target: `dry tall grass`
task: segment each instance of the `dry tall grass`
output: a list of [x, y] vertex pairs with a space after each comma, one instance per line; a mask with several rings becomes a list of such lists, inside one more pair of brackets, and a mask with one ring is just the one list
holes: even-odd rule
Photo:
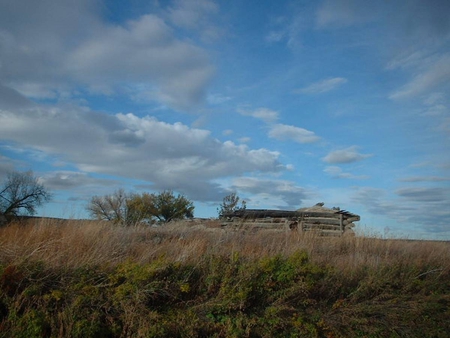
[[299, 250], [307, 251], [312, 262], [334, 266], [343, 271], [351, 271], [361, 267], [375, 267], [385, 265], [411, 264], [417, 266], [434, 266], [438, 269], [444, 270], [450, 268], [450, 242], [400, 240], [363, 237], [322, 237], [312, 234], [300, 234], [296, 232], [281, 230], [245, 230], [225, 229], [215, 226], [214, 221], [207, 223], [186, 222], [169, 224], [157, 228], [149, 227], [117, 227], [105, 222], [70, 220], [61, 222], [47, 219], [31, 220], [26, 223], [16, 223], [0, 229], [0, 262], [8, 264], [16, 264], [29, 260], [44, 262], [54, 267], [77, 267], [89, 265], [109, 265], [114, 266], [125, 261], [144, 263], [163, 257], [168, 261], [178, 261], [193, 263], [208, 255], [229, 255], [235, 252], [248, 259], [256, 259], [277, 254], [287, 256]]
[[85, 221], [62, 221], [43, 219], [13, 224], [0, 229], [0, 337], [275, 337], [448, 337], [450, 309], [450, 243], [362, 237], [323, 237], [283, 230], [262, 230], [222, 228], [218, 222], [180, 222], [158, 227], [116, 227], [105, 222]]

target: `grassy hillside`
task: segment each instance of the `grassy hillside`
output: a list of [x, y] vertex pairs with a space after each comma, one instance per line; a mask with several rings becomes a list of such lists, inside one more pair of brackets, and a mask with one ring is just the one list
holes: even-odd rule
[[102, 223], [85, 221], [29, 220], [27, 225], [15, 224], [0, 229], [0, 337], [334, 337], [448, 337], [450, 328], [450, 242], [392, 240], [358, 237], [328, 238], [301, 235], [295, 232], [267, 230], [253, 231], [222, 229], [215, 222], [171, 224], [160, 228], [121, 228]]

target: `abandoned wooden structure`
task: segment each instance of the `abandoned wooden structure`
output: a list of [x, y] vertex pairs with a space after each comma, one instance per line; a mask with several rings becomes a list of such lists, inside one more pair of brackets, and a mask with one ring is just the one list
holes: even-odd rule
[[302, 232], [315, 232], [321, 235], [333, 236], [350, 235], [354, 234], [352, 229], [355, 225], [353, 222], [360, 220], [360, 216], [338, 208], [325, 208], [323, 203], [319, 203], [314, 206], [307, 208], [303, 208], [293, 211], [261, 209], [246, 209], [236, 211], [223, 215], [223, 226], [242, 226], [254, 228], [279, 229], [285, 228]]

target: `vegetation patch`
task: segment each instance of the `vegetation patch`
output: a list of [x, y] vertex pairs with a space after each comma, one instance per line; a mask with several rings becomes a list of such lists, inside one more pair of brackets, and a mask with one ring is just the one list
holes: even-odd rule
[[[205, 227], [202, 231], [195, 227], [136, 228], [106, 227], [102, 224], [60, 225], [47, 224], [14, 225], [0, 229], [0, 337], [446, 337], [449, 331], [450, 277], [448, 262], [449, 243], [400, 241], [363, 238], [307, 238], [285, 233], [246, 233], [242, 231], [227, 232], [222, 229]], [[56, 255], [65, 255], [65, 249], [79, 254], [78, 260], [57, 259]], [[87, 235], [97, 233], [93, 230], [104, 231], [101, 239]], [[95, 247], [93, 240], [108, 242], [102, 247]], [[68, 243], [84, 247], [84, 251], [77, 250], [75, 246], [67, 247]], [[159, 243], [152, 240], [156, 234], [162, 239]]]

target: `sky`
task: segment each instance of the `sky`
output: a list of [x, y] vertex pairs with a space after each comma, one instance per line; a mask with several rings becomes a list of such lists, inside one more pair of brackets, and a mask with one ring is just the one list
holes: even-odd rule
[[85, 208], [92, 196], [103, 196], [121, 188], [128, 192], [158, 192], [169, 189], [184, 195], [195, 203], [195, 217], [217, 217], [217, 209], [225, 196], [233, 192], [247, 201], [247, 208], [294, 210], [324, 201], [326, 208], [336, 206], [362, 216], [356, 231], [390, 237], [450, 240], [450, 0], [363, 1], [359, 0], [301, 1], [127, 0], [40, 0], [0, 0], [0, 180], [9, 172], [31, 170], [54, 195], [53, 201], [38, 209], [41, 216], [76, 218], [88, 217]]

